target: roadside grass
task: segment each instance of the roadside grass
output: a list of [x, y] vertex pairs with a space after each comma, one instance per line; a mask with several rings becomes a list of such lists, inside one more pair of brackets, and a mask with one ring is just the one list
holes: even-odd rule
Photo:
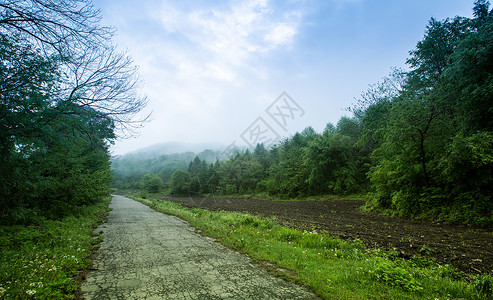
[[92, 229], [102, 222], [108, 210], [109, 196], [100, 202], [93, 205], [79, 208], [72, 216], [67, 217], [60, 221], [40, 220], [36, 226], [0, 226], [0, 299], [73, 299], [78, 288], [77, 277], [80, 271], [90, 266], [90, 257], [93, 249], [98, 240], [93, 238]]
[[161, 212], [180, 217], [205, 234], [214, 237], [227, 246], [245, 253], [260, 262], [268, 262], [274, 264], [270, 269], [277, 275], [310, 288], [318, 295], [326, 299], [448, 299], [455, 298], [478, 299], [488, 299], [493, 297], [492, 292], [493, 277], [489, 275], [474, 276], [462, 273], [448, 265], [442, 266], [429, 259], [417, 256], [407, 260], [399, 257], [397, 252], [366, 248], [360, 240], [346, 241], [315, 232], [302, 231], [279, 225], [275, 218], [265, 218], [234, 212], [212, 212], [200, 209], [189, 209], [175, 203], [154, 199], [133, 198]]

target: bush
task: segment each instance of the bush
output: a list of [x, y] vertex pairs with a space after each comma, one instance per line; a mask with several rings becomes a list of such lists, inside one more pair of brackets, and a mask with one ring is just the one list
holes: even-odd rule
[[370, 275], [379, 281], [384, 282], [392, 286], [400, 287], [405, 290], [411, 292], [419, 291], [423, 289], [420, 284], [416, 281], [408, 271], [400, 267], [392, 265], [391, 263], [386, 262], [379, 262], [373, 270], [369, 271]]
[[141, 188], [142, 189], [150, 193], [158, 193], [161, 189], [163, 186], [163, 181], [159, 176], [159, 175], [151, 173], [147, 173], [140, 181], [139, 184]]

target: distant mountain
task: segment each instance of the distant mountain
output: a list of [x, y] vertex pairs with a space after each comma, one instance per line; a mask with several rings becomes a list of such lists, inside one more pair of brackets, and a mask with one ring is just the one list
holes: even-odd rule
[[200, 153], [206, 150], [211, 150], [215, 152], [222, 152], [227, 147], [222, 144], [218, 143], [194, 143], [172, 142], [167, 142], [165, 143], [161, 143], [140, 149], [124, 155], [121, 157], [130, 158], [155, 158], [164, 155], [177, 154], [190, 152], [195, 153]]
[[153, 145], [121, 156], [113, 157], [112, 162], [112, 169], [114, 176], [114, 186], [120, 188], [129, 189], [138, 188], [139, 180], [146, 174], [151, 173], [158, 174], [163, 180], [169, 180], [174, 172], [179, 169], [183, 170], [187, 170], [191, 161], [197, 156], [202, 160], [210, 164], [214, 163], [218, 160], [223, 160], [227, 159], [233, 155], [234, 150], [217, 143], [189, 143], [170, 142]]

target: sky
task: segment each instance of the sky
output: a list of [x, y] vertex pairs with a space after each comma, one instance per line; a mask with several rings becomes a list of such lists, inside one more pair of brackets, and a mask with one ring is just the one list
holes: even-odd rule
[[270, 145], [280, 138], [289, 136], [310, 126], [320, 133], [328, 123], [336, 124], [342, 116], [352, 116], [345, 108], [352, 106], [361, 93], [390, 73], [393, 67], [406, 68], [405, 62], [417, 42], [423, 38], [426, 26], [431, 17], [442, 19], [458, 15], [472, 17], [473, 1], [461, 0], [323, 0], [273, 0], [217, 1], [194, 0], [171, 1], [165, 0], [94, 0], [94, 6], [101, 10], [102, 24], [113, 26], [117, 30], [113, 41], [121, 51], [127, 51], [138, 67], [143, 84], [139, 92], [148, 97], [149, 103], [144, 112], [153, 112], [150, 121], [132, 138], [117, 140], [111, 150], [113, 155], [120, 155], [159, 143], [173, 142], [196, 143], [219, 143], [225, 146], [250, 146], [260, 142]]

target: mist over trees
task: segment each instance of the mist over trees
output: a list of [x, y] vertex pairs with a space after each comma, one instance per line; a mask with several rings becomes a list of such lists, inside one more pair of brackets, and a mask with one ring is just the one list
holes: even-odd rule
[[148, 101], [136, 93], [139, 81], [131, 59], [124, 53], [117, 52], [111, 42], [113, 30], [100, 25], [100, 16], [89, 0], [63, 0], [59, 1], [29, 0], [7, 1], [0, 2], [0, 134], [0, 206], [2, 223], [28, 223], [38, 217], [58, 218], [70, 213], [74, 207], [89, 204], [99, 200], [101, 196], [107, 194], [111, 177], [108, 147], [117, 136], [128, 136], [147, 118], [137, 116]]
[[252, 151], [239, 152], [228, 160], [207, 162], [198, 157], [190, 161], [188, 167], [162, 177], [172, 194], [252, 194], [260, 193], [278, 197], [302, 197], [314, 195], [364, 193], [368, 195], [368, 207], [414, 217], [437, 217], [452, 222], [483, 224], [492, 224], [493, 220], [493, 49], [493, 14], [487, 1], [476, 0], [473, 9], [474, 18], [458, 17], [441, 20], [431, 19], [426, 27], [425, 37], [411, 51], [407, 63], [409, 71], [395, 69], [379, 83], [370, 86], [349, 110], [354, 116], [341, 118], [336, 125], [328, 124], [323, 132], [315, 132], [311, 127], [282, 140], [268, 150], [260, 144]]
[[[120, 189], [129, 189], [133, 190], [142, 189], [148, 192], [152, 192], [149, 189], [144, 187], [144, 177], [149, 174], [158, 174], [162, 181], [160, 191], [168, 189], [171, 177], [176, 170], [188, 170], [190, 162], [195, 159], [199, 159], [206, 163], [212, 163], [218, 160], [223, 160], [227, 158], [221, 151], [213, 150], [202, 150], [197, 154], [187, 150], [198, 150], [211, 145], [201, 144], [169, 143], [164, 143], [118, 157], [112, 158], [113, 186]], [[182, 153], [170, 153], [174, 151], [186, 151]]]

